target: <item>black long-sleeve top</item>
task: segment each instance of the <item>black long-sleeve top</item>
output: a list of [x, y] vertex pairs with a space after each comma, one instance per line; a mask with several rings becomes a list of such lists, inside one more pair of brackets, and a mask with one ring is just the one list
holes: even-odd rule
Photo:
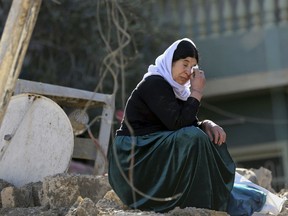
[[[152, 75], [143, 80], [133, 91], [127, 102], [125, 109], [124, 121], [122, 119], [121, 127], [116, 131], [116, 135], [129, 135], [140, 136], [159, 131], [171, 131], [179, 129], [183, 127], [192, 125], [199, 126], [197, 115], [200, 103], [196, 98], [190, 97], [185, 101], [176, 98], [173, 89], [167, 81], [163, 77], [156, 75]], [[133, 133], [129, 133], [132, 127]]]

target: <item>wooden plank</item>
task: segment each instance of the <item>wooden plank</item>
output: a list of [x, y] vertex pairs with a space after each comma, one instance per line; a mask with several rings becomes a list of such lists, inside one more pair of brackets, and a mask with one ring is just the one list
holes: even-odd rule
[[[108, 149], [111, 132], [113, 121], [114, 110], [114, 106], [104, 106], [103, 109], [101, 121], [99, 136], [99, 143], [100, 147], [102, 150], [102, 152], [98, 151], [96, 156], [94, 169], [94, 173], [106, 173], [107, 171], [107, 160], [104, 160], [104, 155], [106, 158]], [[102, 154], [104, 153], [105, 155]]]
[[33, 93], [45, 96], [50, 98], [56, 102], [60, 105], [71, 107], [79, 108], [83, 108], [87, 105], [89, 105], [89, 108], [103, 106], [103, 105], [114, 106], [114, 99], [112, 95], [108, 94], [104, 94], [98, 93], [67, 87], [56, 85], [38, 82], [19, 79], [17, 82], [15, 89], [15, 94], [24, 93]]
[[[74, 143], [74, 149], [72, 157], [73, 158], [77, 159], [92, 160], [94, 161], [94, 167], [93, 174], [98, 175], [102, 175], [106, 173], [107, 173], [108, 164], [107, 161], [106, 155], [104, 156], [102, 152], [103, 148], [103, 147], [108, 148], [102, 145], [100, 145], [101, 151], [99, 148], [90, 138], [75, 138]], [[105, 151], [104, 154], [106, 154], [107, 153]]]
[[22, 67], [23, 62], [29, 43], [39, 12], [42, 0], [32, 1], [34, 0], [13, 0], [8, 16], [1, 39], [0, 44], [0, 126], [3, 119], [6, 110], [14, 89], [17, 80]]
[[91, 139], [87, 138], [77, 138], [77, 136], [74, 140], [74, 147], [73, 156], [71, 157], [78, 159], [95, 160], [96, 158], [97, 151], [96, 146]]

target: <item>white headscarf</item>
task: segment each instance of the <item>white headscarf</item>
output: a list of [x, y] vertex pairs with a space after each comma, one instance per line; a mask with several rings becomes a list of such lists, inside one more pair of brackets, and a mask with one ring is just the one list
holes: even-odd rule
[[163, 77], [172, 87], [174, 91], [176, 97], [184, 101], [186, 101], [190, 94], [190, 81], [187, 81], [184, 85], [180, 85], [180, 84], [173, 80], [172, 73], [172, 60], [174, 52], [180, 42], [185, 40], [188, 41], [193, 44], [194, 47], [196, 48], [195, 44], [189, 39], [188, 38], [184, 38], [174, 42], [171, 46], [166, 49], [164, 53], [157, 57], [155, 61], [155, 65], [150, 65], [148, 69], [148, 72], [144, 74], [143, 79], [144, 79], [149, 76], [154, 75], [159, 75]]

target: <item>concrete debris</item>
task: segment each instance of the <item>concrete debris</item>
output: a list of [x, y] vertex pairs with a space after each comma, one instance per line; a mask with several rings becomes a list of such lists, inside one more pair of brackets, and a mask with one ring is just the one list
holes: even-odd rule
[[[165, 214], [136, 210], [132, 210], [125, 206], [111, 188], [108, 182], [107, 176], [102, 176], [84, 175], [64, 173], [46, 177], [42, 182], [30, 183], [20, 188], [18, 188], [0, 179], [0, 184], [1, 196], [0, 203], [2, 203], [0, 210], [0, 215], [7, 216], [57, 216], [90, 216], [94, 215], [105, 216], [127, 216], [131, 215], [152, 216], [220, 216], [227, 216], [227, 213], [189, 207], [184, 209], [176, 208]], [[264, 184], [269, 188], [271, 184], [269, 173], [263, 168], [261, 172], [256, 170], [237, 170], [240, 174], [260, 183]], [[283, 210], [279, 216], [287, 215], [288, 202], [286, 202]], [[281, 197], [288, 197], [288, 191], [283, 189], [278, 195]]]
[[34, 205], [31, 188], [16, 188], [11, 186], [5, 188], [1, 191], [1, 195], [2, 203], [3, 208], [7, 208], [24, 207], [33, 207]]
[[42, 206], [48, 205], [51, 208], [65, 207], [69, 207], [73, 205], [79, 196], [86, 198], [90, 198], [95, 204], [99, 199], [103, 198], [107, 191], [111, 189], [111, 188], [106, 177], [87, 175], [60, 174], [53, 176], [44, 178], [43, 185], [43, 193]]
[[258, 184], [258, 180], [256, 175], [255, 172], [250, 169], [249, 170], [244, 168], [236, 168], [236, 172], [237, 172], [241, 175], [245, 177], [245, 178], [249, 180], [255, 184]]
[[[2, 190], [7, 187], [12, 186], [13, 186], [13, 185], [9, 183], [2, 179], [0, 179], [0, 194]], [[2, 208], [2, 200], [0, 195], [0, 208]]]
[[271, 185], [272, 181], [272, 172], [269, 170], [263, 167], [258, 168], [260, 169], [253, 169], [255, 168], [250, 169], [238, 168], [236, 170], [239, 174], [243, 176], [247, 179], [256, 184], [268, 190], [273, 193], [276, 193], [274, 189], [273, 189]]
[[91, 199], [87, 198], [78, 197], [77, 201], [74, 204], [69, 210], [67, 214], [64, 216], [84, 216], [95, 215], [99, 215], [99, 211], [96, 206], [96, 205]]
[[269, 170], [263, 167], [258, 168], [260, 169], [251, 169], [255, 174], [257, 177], [258, 181], [258, 185], [260, 185], [262, 187], [267, 189], [268, 190], [273, 193], [276, 193], [274, 189], [271, 187], [272, 179], [272, 172]]

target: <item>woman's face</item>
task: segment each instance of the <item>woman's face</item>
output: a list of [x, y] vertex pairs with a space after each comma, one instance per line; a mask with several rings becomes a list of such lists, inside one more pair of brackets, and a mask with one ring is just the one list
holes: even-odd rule
[[187, 57], [187, 58], [178, 60], [173, 63], [172, 64], [172, 76], [173, 80], [180, 84], [180, 85], [184, 85], [187, 81], [189, 81], [191, 74], [191, 68], [197, 65], [197, 61], [196, 59], [191, 57]]

